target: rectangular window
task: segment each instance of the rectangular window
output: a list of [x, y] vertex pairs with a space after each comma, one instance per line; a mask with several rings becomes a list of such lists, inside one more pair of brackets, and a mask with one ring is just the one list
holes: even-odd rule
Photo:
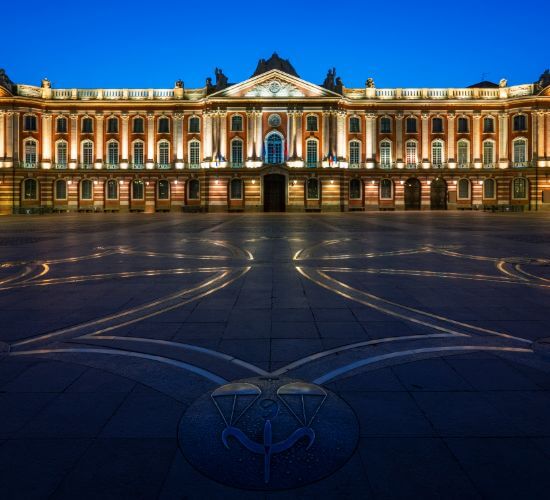
[[194, 166], [196, 166], [200, 164], [200, 146], [198, 142], [191, 142], [189, 148], [189, 163]]
[[309, 131], [316, 131], [318, 130], [317, 121], [317, 117], [315, 116], [307, 116], [306, 121], [306, 130]]
[[485, 117], [483, 123], [483, 132], [486, 133], [494, 133], [494, 120], [489, 117]]
[[133, 163], [136, 165], [143, 165], [144, 163], [144, 147], [142, 142], [137, 142], [134, 144], [134, 148]]
[[312, 167], [316, 166], [317, 160], [317, 142], [313, 140], [309, 140], [308, 142], [307, 140], [307, 156], [306, 158], [307, 166], [312, 166]]
[[133, 123], [133, 133], [143, 133], [144, 131], [144, 120], [141, 118], [134, 118]]
[[36, 131], [37, 129], [37, 121], [35, 116], [29, 115], [24, 117], [24, 130], [29, 131]]
[[93, 162], [93, 146], [91, 142], [87, 142], [83, 144], [83, 163], [86, 165], [91, 165]]
[[108, 124], [107, 131], [109, 133], [118, 133], [118, 120], [115, 118], [110, 118], [107, 123]]
[[392, 199], [393, 197], [393, 185], [391, 180], [389, 179], [383, 179], [380, 184], [380, 198], [383, 199]]
[[169, 182], [165, 180], [160, 180], [158, 184], [158, 199], [162, 200], [166, 200], [169, 199]]
[[385, 118], [381, 118], [380, 125], [380, 132], [383, 133], [391, 133], [391, 122], [390, 118], [384, 117]]
[[82, 122], [82, 133], [92, 133], [93, 131], [93, 122], [91, 118], [84, 118]]
[[432, 132], [435, 133], [443, 133], [443, 119], [441, 118], [433, 118], [432, 123]]
[[232, 179], [230, 183], [230, 199], [235, 200], [241, 200], [242, 198], [242, 181], [239, 179]]
[[58, 118], [56, 122], [56, 129], [57, 133], [66, 133], [67, 131], [67, 120], [64, 118]]
[[458, 163], [459, 167], [462, 166], [467, 166], [469, 162], [468, 145], [465, 141], [462, 141], [458, 143]]
[[234, 140], [231, 145], [231, 161], [234, 166], [241, 166], [243, 162], [243, 145], [242, 141], [238, 140]]
[[81, 184], [81, 199], [84, 200], [92, 200], [93, 195], [92, 190], [92, 181], [88, 180], [84, 180]]
[[142, 181], [133, 181], [132, 184], [132, 199], [137, 200], [143, 200], [144, 198], [144, 185]]
[[469, 128], [468, 127], [468, 119], [463, 117], [459, 117], [461, 118], [458, 118], [458, 124], [457, 129], [458, 133], [468, 133]]
[[488, 141], [489, 142], [484, 142], [483, 147], [483, 164], [492, 166], [494, 162], [494, 158], [493, 143]]
[[406, 121], [406, 132], [409, 133], [416, 133], [417, 131], [417, 120], [414, 118], [407, 118]]
[[64, 142], [62, 142], [57, 144], [57, 163], [61, 165], [66, 165], [67, 163], [67, 144]]
[[159, 118], [158, 128], [158, 132], [161, 133], [169, 133], [169, 119], [167, 118], [161, 118], [160, 120]]
[[315, 200], [319, 199], [319, 181], [316, 179], [308, 179], [307, 184], [307, 199], [310, 200]]

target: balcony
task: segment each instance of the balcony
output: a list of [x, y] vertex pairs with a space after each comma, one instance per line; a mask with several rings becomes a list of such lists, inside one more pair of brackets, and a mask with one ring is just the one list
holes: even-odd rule
[[201, 164], [197, 162], [191, 162], [189, 163], [185, 164], [186, 168], [193, 169], [199, 169], [201, 168]]
[[68, 164], [66, 163], [55, 163], [54, 165], [54, 169], [59, 170], [66, 170], [68, 168]]
[[419, 163], [405, 163], [404, 166], [405, 169], [416, 169], [421, 168], [421, 164]]
[[530, 161], [524, 161], [516, 162], [514, 161], [510, 163], [510, 166], [513, 168], [525, 168], [530, 167], [532, 166]]
[[112, 170], [116, 170], [120, 168], [120, 164], [118, 163], [105, 163], [105, 169]]
[[493, 162], [483, 163], [482, 166], [483, 169], [492, 169], [496, 168], [497, 164]]
[[[305, 167], [308, 168], [319, 168], [322, 166], [322, 162], [312, 161], [306, 161], [305, 163]], [[334, 163], [333, 164], [334, 166]]]
[[39, 164], [35, 161], [36, 162], [20, 162], [19, 165], [21, 168], [28, 169], [37, 169]]
[[170, 163], [156, 163], [155, 166], [156, 169], [167, 170], [171, 169], [172, 168], [172, 164]]
[[439, 162], [441, 163], [432, 163], [431, 166], [434, 169], [444, 169], [448, 167], [447, 163]]
[[378, 168], [384, 169], [387, 170], [394, 168], [395, 168], [396, 164], [388, 161], [384, 161], [377, 164]]
[[79, 164], [79, 168], [85, 170], [92, 170], [94, 167], [94, 165], [90, 163], [81, 163], [83, 164]]
[[472, 168], [472, 163], [466, 162], [461, 162], [457, 163], [457, 168], [460, 169], [468, 169]]
[[244, 163], [242, 162], [228, 162], [227, 166], [228, 165], [231, 168], [242, 168], [244, 167]]

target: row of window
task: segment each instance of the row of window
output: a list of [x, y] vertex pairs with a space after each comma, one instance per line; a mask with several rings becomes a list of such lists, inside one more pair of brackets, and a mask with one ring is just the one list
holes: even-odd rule
[[[523, 138], [513, 140], [513, 162], [518, 163], [528, 162], [527, 145], [527, 140]], [[445, 144], [443, 140], [437, 139], [431, 142], [431, 163], [435, 165], [442, 165], [445, 160]], [[470, 164], [470, 143], [466, 140], [459, 140], [457, 144], [457, 164], [462, 165]], [[243, 141], [239, 138], [232, 140], [230, 158], [233, 165], [243, 165]], [[482, 160], [484, 165], [491, 165], [495, 163], [495, 142], [491, 140], [485, 140], [482, 145]], [[416, 165], [418, 161], [418, 143], [414, 140], [410, 140], [405, 143], [405, 163], [409, 165]], [[157, 164], [170, 164], [170, 143], [164, 139], [157, 143]], [[144, 141], [135, 140], [132, 145], [132, 163], [136, 165], [145, 165]], [[314, 139], [307, 139], [306, 144], [306, 164], [311, 165], [318, 163], [318, 142]], [[37, 162], [37, 140], [26, 140], [24, 144], [24, 157], [26, 163], [33, 164]], [[380, 164], [389, 166], [392, 162], [392, 142], [386, 139], [380, 142]], [[91, 165], [94, 161], [94, 145], [92, 141], [84, 140], [81, 146], [81, 159], [83, 164]], [[354, 140], [349, 142], [349, 161], [351, 165], [357, 165], [361, 163], [361, 142]], [[119, 145], [117, 141], [109, 141], [107, 145], [107, 163], [115, 165], [119, 163], [120, 158]], [[56, 145], [55, 160], [57, 164], [65, 165], [68, 161], [68, 145], [66, 141], [58, 141]], [[189, 143], [189, 162], [193, 164], [200, 164], [200, 142], [192, 139]], [[282, 163], [282, 157], [278, 159], [272, 158], [273, 162]], [[268, 147], [269, 151], [275, 156], [274, 147]]]
[[[523, 200], [528, 198], [529, 181], [521, 176], [512, 180], [512, 200]], [[24, 200], [38, 200], [39, 183], [36, 179], [28, 178], [22, 182], [22, 196]], [[81, 201], [92, 201], [94, 197], [94, 186], [97, 182], [89, 179], [85, 179], [80, 182], [79, 189], [79, 196]], [[306, 200], [320, 200], [320, 181], [316, 178], [309, 178], [305, 184]], [[234, 177], [229, 183], [229, 200], [243, 200], [243, 180]], [[394, 196], [394, 182], [390, 179], [382, 179], [379, 184], [379, 196], [381, 200], [392, 200]], [[460, 178], [457, 183], [457, 200], [471, 200], [471, 181], [465, 178]], [[356, 178], [349, 181], [349, 200], [363, 200], [363, 182]], [[54, 200], [68, 200], [68, 182], [63, 179], [54, 180]], [[133, 180], [130, 184], [130, 194], [132, 200], [144, 200], [146, 195], [143, 180]], [[110, 179], [105, 182], [105, 199], [114, 201], [119, 199], [119, 184], [115, 179]], [[187, 200], [200, 200], [200, 180], [191, 178], [187, 183]], [[171, 189], [169, 181], [163, 179], [156, 182], [157, 200], [169, 200]], [[496, 179], [488, 178], [483, 181], [483, 199], [496, 199]], [[446, 189], [445, 181], [439, 180], [439, 186], [443, 182]]]
[[[520, 114], [514, 116], [512, 122], [513, 130], [517, 132], [527, 130], [527, 116]], [[24, 115], [24, 131], [37, 131], [37, 117], [33, 115]], [[418, 121], [416, 117], [407, 117], [405, 121], [405, 132], [410, 133], [418, 133]], [[469, 133], [470, 129], [469, 119], [465, 117], [457, 117], [457, 133]], [[444, 133], [444, 120], [440, 117], [432, 117], [431, 126], [432, 133]], [[314, 115], [306, 115], [306, 130], [313, 132], [318, 131], [318, 117]], [[483, 133], [495, 133], [495, 122], [494, 117], [483, 117]], [[110, 116], [107, 120], [107, 133], [119, 133], [119, 118]], [[380, 120], [380, 133], [392, 133], [392, 118], [383, 116]], [[144, 118], [139, 116], [132, 119], [132, 133], [144, 133]], [[232, 115], [231, 120], [231, 131], [243, 131], [243, 119], [241, 115]], [[166, 117], [159, 117], [158, 122], [158, 133], [170, 133], [170, 119]], [[56, 122], [56, 133], [64, 133], [68, 132], [68, 120], [64, 117], [57, 117]], [[200, 133], [200, 119], [193, 115], [189, 120], [189, 133]], [[360, 133], [360, 119], [356, 117], [349, 117], [349, 133]], [[93, 133], [93, 119], [85, 116], [82, 120], [82, 133]]]

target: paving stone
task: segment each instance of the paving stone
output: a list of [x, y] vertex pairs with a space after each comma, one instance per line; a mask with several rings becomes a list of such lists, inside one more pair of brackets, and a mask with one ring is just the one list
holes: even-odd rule
[[86, 371], [88, 367], [73, 364], [54, 362], [56, 361], [45, 361], [31, 366], [17, 377], [4, 385], [1, 390], [8, 392], [60, 392], [66, 389]]

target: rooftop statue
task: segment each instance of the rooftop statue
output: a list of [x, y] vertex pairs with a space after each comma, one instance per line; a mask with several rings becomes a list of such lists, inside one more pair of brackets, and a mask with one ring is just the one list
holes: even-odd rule
[[14, 83], [7, 75], [4, 69], [0, 67], [0, 86], [3, 87], [11, 93], [15, 93], [16, 89], [16, 85]]

